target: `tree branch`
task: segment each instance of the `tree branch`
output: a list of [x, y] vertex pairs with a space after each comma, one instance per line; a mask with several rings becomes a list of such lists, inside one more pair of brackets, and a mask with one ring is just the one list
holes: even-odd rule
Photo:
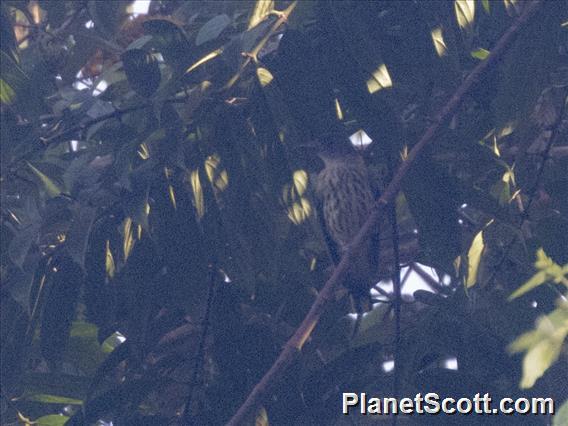
[[409, 170], [426, 146], [432, 142], [441, 125], [455, 113], [465, 96], [480, 79], [485, 72], [499, 61], [510, 46], [521, 29], [531, 18], [542, 4], [542, 0], [535, 0], [526, 4], [522, 13], [512, 24], [499, 40], [487, 58], [476, 66], [437, 115], [434, 121], [409, 153], [407, 159], [401, 164], [392, 180], [378, 201], [376, 207], [369, 217], [352, 242], [348, 251], [344, 254], [332, 275], [325, 284], [308, 313], [292, 337], [288, 340], [278, 358], [261, 380], [257, 384], [234, 416], [228, 422], [229, 426], [243, 425], [249, 416], [256, 412], [263, 400], [284, 375], [287, 369], [299, 355], [302, 348], [309, 337], [327, 306], [333, 299], [334, 290], [341, 282], [352, 260], [355, 251], [365, 242], [380, 217], [401, 189], [402, 182]]

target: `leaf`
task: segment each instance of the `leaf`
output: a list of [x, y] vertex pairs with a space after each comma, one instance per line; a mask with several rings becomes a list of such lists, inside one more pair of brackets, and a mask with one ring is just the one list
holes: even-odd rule
[[552, 425], [555, 426], [564, 426], [568, 424], [568, 400], [566, 400], [552, 418]]
[[526, 351], [523, 361], [523, 374], [520, 386], [522, 388], [530, 388], [558, 358], [562, 349], [564, 341], [568, 335], [568, 310], [566, 304], [561, 305], [549, 314], [538, 319], [536, 328], [520, 336], [508, 346], [509, 352], [513, 353]]
[[543, 218], [536, 223], [535, 232], [540, 244], [548, 256], [556, 263], [562, 265], [568, 263], [568, 245], [566, 241], [566, 237], [568, 234], [568, 220], [559, 214], [555, 214]]
[[418, 236], [425, 258], [422, 262], [439, 267], [446, 271], [452, 271], [454, 260], [461, 250], [461, 231], [458, 221], [458, 209], [463, 197], [455, 179], [428, 157], [422, 157], [409, 171], [404, 181], [403, 187], [410, 211], [417, 224]]
[[190, 50], [191, 46], [188, 42], [183, 30], [171, 21], [166, 19], [150, 19], [142, 23], [145, 34], [154, 36], [153, 44], [156, 44], [156, 48], [163, 56], [166, 63], [173, 66], [177, 70], [181, 71], [187, 67], [187, 63], [193, 56]]
[[556, 342], [548, 340], [543, 340], [528, 351], [523, 360], [523, 376], [519, 387], [523, 389], [531, 388], [534, 384], [544, 373], [558, 358], [562, 346], [562, 342]]
[[80, 371], [89, 376], [93, 375], [99, 366], [106, 358], [106, 354], [98, 340], [98, 327], [91, 323], [84, 321], [73, 321], [69, 334], [68, 348], [64, 359], [66, 363], [72, 365]]
[[53, 366], [58, 366], [64, 355], [69, 338], [69, 332], [75, 312], [75, 308], [82, 284], [82, 272], [79, 266], [69, 257], [64, 257], [54, 262], [48, 277], [47, 295], [43, 309], [41, 321], [40, 339], [42, 355]]
[[432, 40], [436, 51], [439, 57], [441, 57], [445, 55], [448, 49], [446, 45], [445, 41], [443, 37], [442, 29], [441, 27], [437, 27], [432, 30], [431, 33]]
[[487, 50], [483, 48], [477, 48], [471, 52], [471, 56], [474, 58], [478, 59], [483, 60], [487, 58], [490, 52]]
[[222, 53], [223, 49], [218, 49], [214, 51], [209, 53], [200, 59], [189, 67], [187, 69], [184, 73], [188, 73], [192, 71], [203, 64], [218, 56]]
[[274, 77], [273, 76], [270, 72], [270, 71], [265, 68], [260, 67], [258, 68], [257, 69], [257, 76], [262, 87], [269, 85], [272, 81]]
[[4, 51], [0, 51], [0, 72], [2, 84], [1, 89], [2, 102], [13, 104], [18, 107], [18, 111], [27, 116], [34, 116], [40, 113], [43, 109], [44, 105], [44, 101], [35, 82], [9, 54]]
[[41, 394], [37, 393], [39, 394], [34, 394], [24, 395], [23, 399], [28, 401], [32, 401], [39, 402], [47, 404], [65, 404], [78, 405], [82, 405], [82, 400], [74, 398], [65, 397], [51, 394]]
[[477, 281], [477, 275], [480, 262], [484, 247], [483, 234], [483, 230], [477, 233], [472, 242], [468, 252], [468, 270], [466, 282], [466, 287], [469, 288], [473, 286]]
[[485, 12], [488, 14], [490, 13], [490, 1], [488, 0], [482, 0], [482, 6]]
[[51, 198], [61, 195], [62, 191], [55, 182], [51, 179], [30, 163], [26, 161], [26, 163], [35, 175], [40, 179], [43, 184], [48, 196]]
[[[37, 419], [33, 423], [34, 425], [43, 426], [63, 426], [69, 420], [68, 416], [56, 414], [49, 415], [43, 416]], [[61, 402], [61, 404], [73, 404], [68, 402]], [[44, 401], [39, 401], [42, 402]]]
[[72, 259], [83, 269], [85, 265], [85, 255], [87, 248], [88, 242], [92, 227], [97, 215], [97, 209], [86, 204], [80, 204], [74, 213], [72, 221], [69, 230], [66, 235], [65, 246]]
[[454, 8], [458, 24], [462, 29], [466, 29], [471, 27], [473, 23], [475, 15], [475, 0], [454, 0]]
[[37, 240], [39, 234], [40, 226], [40, 222], [33, 222], [25, 228], [19, 231], [12, 239], [9, 244], [8, 253], [10, 259], [14, 264], [20, 268], [22, 268], [29, 252], [32, 246]]
[[512, 300], [521, 296], [531, 290], [546, 282], [548, 278], [547, 272], [543, 271], [539, 271], [525, 283], [519, 288], [515, 291], [509, 296], [509, 300]]
[[100, 34], [106, 34], [114, 37], [115, 32], [122, 21], [126, 16], [126, 10], [132, 1], [120, 0], [114, 0], [111, 2], [101, 2], [97, 0], [90, 0], [87, 4], [88, 11], [94, 22], [95, 27]]
[[274, 0], [257, 0], [254, 7], [249, 19], [247, 28], [249, 30], [260, 23], [270, 12], [274, 10]]
[[73, 400], [82, 400], [85, 396], [87, 392], [89, 382], [89, 378], [85, 376], [78, 376], [58, 372], [54, 373], [26, 373], [21, 376], [21, 383], [25, 391], [24, 395], [46, 395], [55, 396], [59, 398], [69, 398]]
[[229, 16], [225, 14], [216, 16], [203, 25], [197, 34], [196, 38], [195, 43], [198, 46], [202, 44], [215, 39], [231, 24], [231, 20]]
[[13, 26], [9, 14], [8, 7], [3, 3], [0, 10], [0, 48], [2, 52], [15, 61], [19, 60], [18, 56], [16, 38], [14, 34]]
[[552, 281], [558, 284], [563, 284], [568, 287], [568, 264], [562, 267], [555, 263], [551, 258], [547, 256], [542, 247], [537, 250], [537, 259], [535, 263], [535, 267], [539, 271], [519, 288], [509, 296], [509, 300], [512, 300], [545, 283], [545, 282]]
[[15, 99], [15, 93], [11, 86], [3, 79], [0, 79], [0, 102], [1, 102], [8, 105], [12, 103]]
[[158, 63], [152, 54], [146, 52], [140, 49], [130, 49], [123, 53], [121, 57], [126, 75], [133, 90], [145, 97], [149, 97], [156, 91], [160, 84], [161, 79], [161, 75]]
[[114, 277], [116, 268], [114, 258], [112, 252], [110, 248], [110, 243], [108, 239], [106, 243], [105, 256], [105, 266], [106, 274], [108, 279], [112, 279]]

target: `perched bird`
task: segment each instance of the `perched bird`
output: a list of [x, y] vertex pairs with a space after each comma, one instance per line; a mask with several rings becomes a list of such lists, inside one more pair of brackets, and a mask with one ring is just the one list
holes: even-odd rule
[[[334, 133], [320, 137], [317, 144], [318, 155], [324, 163], [324, 167], [318, 174], [315, 188], [320, 204], [319, 219], [330, 250], [335, 265], [347, 250], [351, 242], [368, 218], [374, 206], [374, 198], [364, 160], [357, 152], [346, 136], [338, 133]], [[370, 309], [370, 290], [376, 283], [376, 274], [379, 255], [378, 232], [375, 232], [355, 255], [347, 273], [343, 284], [350, 292], [354, 300], [356, 310], [359, 314]]]

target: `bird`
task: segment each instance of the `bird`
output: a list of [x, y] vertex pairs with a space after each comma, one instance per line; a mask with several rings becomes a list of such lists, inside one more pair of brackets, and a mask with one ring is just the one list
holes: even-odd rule
[[[363, 158], [355, 149], [346, 135], [339, 133], [331, 133], [319, 137], [316, 142], [317, 154], [325, 165], [316, 177], [315, 190], [318, 201], [318, 218], [333, 261], [337, 265], [341, 257], [349, 248], [354, 238], [368, 218], [375, 206], [374, 196], [367, 168]], [[343, 283], [352, 296], [359, 321], [363, 312], [370, 310], [371, 304], [370, 290], [377, 282], [374, 278], [378, 267], [379, 249], [378, 228], [356, 253], [355, 253]], [[358, 331], [358, 322], [355, 323], [354, 335]]]

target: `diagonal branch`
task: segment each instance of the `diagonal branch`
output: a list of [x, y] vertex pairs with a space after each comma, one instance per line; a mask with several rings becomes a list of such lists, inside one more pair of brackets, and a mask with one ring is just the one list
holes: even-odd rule
[[355, 252], [365, 241], [378, 221], [379, 217], [385, 213], [386, 208], [395, 198], [401, 188], [402, 181], [425, 147], [432, 142], [441, 125], [454, 114], [466, 95], [481, 78], [484, 73], [501, 59], [522, 28], [534, 15], [541, 5], [543, 0], [535, 0], [525, 4], [523, 12], [512, 24], [499, 40], [487, 58], [476, 66], [437, 115], [433, 123], [425, 132], [419, 141], [410, 151], [406, 160], [401, 164], [392, 180], [378, 201], [376, 207], [369, 217], [352, 242], [350, 248], [344, 255], [332, 275], [325, 284], [308, 313], [292, 337], [288, 340], [276, 361], [260, 381], [255, 386], [245, 401], [228, 423], [229, 426], [237, 426], [245, 423], [249, 417], [256, 411], [268, 394], [280, 380], [299, 355], [302, 348], [328, 305], [333, 299], [334, 290], [341, 282], [351, 262]]

